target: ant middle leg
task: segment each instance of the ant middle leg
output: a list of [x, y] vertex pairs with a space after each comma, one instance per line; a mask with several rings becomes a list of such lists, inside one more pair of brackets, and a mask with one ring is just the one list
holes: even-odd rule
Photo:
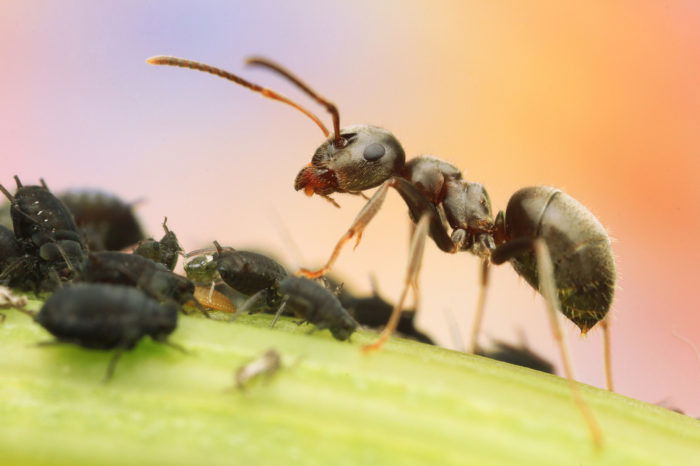
[[363, 346], [363, 351], [377, 350], [381, 348], [395, 330], [398, 325], [404, 302], [411, 287], [416, 281], [420, 271], [426, 238], [428, 234], [430, 216], [427, 212], [420, 219], [417, 225], [412, 239], [406, 276], [401, 294], [392, 311], [390, 318], [380, 336], [374, 343]]

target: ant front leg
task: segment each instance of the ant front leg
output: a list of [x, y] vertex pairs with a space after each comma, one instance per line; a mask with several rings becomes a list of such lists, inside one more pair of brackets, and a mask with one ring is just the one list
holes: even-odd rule
[[336, 245], [327, 263], [321, 268], [314, 271], [302, 268], [296, 274], [312, 279], [318, 278], [323, 276], [330, 270], [337, 259], [345, 243], [356, 236], [356, 242], [355, 247], [359, 245], [364, 229], [374, 217], [382, 206], [384, 202], [389, 188], [392, 184], [393, 178], [384, 182], [359, 213], [348, 230], [340, 239]]
[[500, 264], [528, 249], [534, 250], [537, 264], [539, 291], [545, 299], [552, 333], [559, 348], [563, 366], [575, 402], [587, 424], [596, 447], [602, 447], [602, 435], [599, 425], [590, 408], [583, 398], [574, 376], [570, 355], [561, 328], [558, 315], [560, 308], [557, 287], [554, 277], [554, 270], [549, 249], [544, 239], [540, 237], [531, 238], [527, 237], [513, 239], [496, 248], [492, 254], [491, 259], [494, 264]]
[[300, 269], [297, 274], [311, 279], [318, 278], [328, 273], [337, 259], [345, 243], [356, 236], [356, 248], [360, 241], [365, 228], [381, 208], [385, 200], [389, 187], [396, 189], [408, 206], [412, 220], [417, 222], [424, 214], [428, 214], [429, 234], [439, 248], [443, 251], [453, 253], [456, 249], [442, 222], [435, 206], [407, 180], [399, 177], [392, 177], [383, 183], [370, 199], [357, 216], [350, 227], [337, 243], [327, 263], [319, 270]]
[[363, 347], [363, 351], [379, 350], [395, 330], [400, 320], [401, 311], [408, 292], [411, 287], [416, 281], [420, 271], [424, 251], [425, 241], [428, 231], [430, 216], [426, 213], [420, 218], [413, 235], [410, 249], [408, 266], [404, 286], [399, 299], [396, 303], [392, 311], [389, 321], [378, 339], [373, 343]]

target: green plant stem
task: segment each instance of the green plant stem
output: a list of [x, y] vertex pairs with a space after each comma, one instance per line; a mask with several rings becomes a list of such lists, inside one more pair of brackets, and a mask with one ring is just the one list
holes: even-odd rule
[[[273, 330], [268, 315], [243, 316], [234, 323], [183, 316], [171, 340], [189, 349], [187, 355], [146, 339], [121, 358], [112, 381], [101, 383], [111, 354], [68, 345], [38, 347], [34, 344], [52, 338], [27, 316], [8, 309], [6, 322], [0, 326], [0, 463], [5, 464], [268, 464], [341, 465], [345, 464], [608, 465], [700, 464], [700, 422], [675, 412], [581, 384], [582, 393], [600, 423], [604, 437], [604, 448], [596, 450], [564, 379], [475, 356], [393, 338], [380, 353], [362, 354], [360, 345], [372, 341], [377, 334], [362, 331], [354, 334], [351, 343], [334, 341], [327, 331], [308, 334], [308, 327], [283, 318]], [[233, 372], [271, 347], [282, 353], [283, 368], [268, 381], [255, 381], [244, 391], [234, 389]]]

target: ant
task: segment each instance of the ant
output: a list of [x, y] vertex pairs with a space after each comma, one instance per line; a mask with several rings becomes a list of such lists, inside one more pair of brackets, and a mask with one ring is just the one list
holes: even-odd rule
[[404, 287], [387, 325], [377, 341], [365, 348], [379, 349], [395, 329], [409, 288], [417, 289], [417, 280], [426, 236], [430, 236], [440, 250], [449, 253], [468, 251], [481, 259], [481, 281], [476, 315], [472, 329], [471, 352], [478, 351], [477, 338], [484, 308], [490, 266], [510, 262], [517, 273], [545, 298], [552, 331], [560, 351], [565, 373], [577, 404], [588, 424], [596, 444], [601, 445], [601, 434], [594, 418], [578, 391], [557, 316], [559, 311], [577, 325], [584, 334], [600, 321], [604, 331], [607, 388], [612, 390], [609, 343], [609, 328], [605, 318], [611, 306], [615, 283], [615, 265], [609, 238], [603, 226], [587, 208], [565, 193], [553, 187], [529, 187], [521, 189], [511, 196], [506, 208], [493, 218], [488, 193], [482, 185], [463, 179], [460, 169], [445, 161], [431, 156], [418, 156], [408, 161], [399, 140], [387, 130], [372, 125], [357, 125], [341, 128], [339, 112], [335, 104], [318, 94], [293, 74], [274, 62], [258, 57], [248, 59], [247, 64], [268, 69], [284, 77], [325, 108], [333, 118], [333, 133], [329, 132], [317, 116], [281, 94], [209, 65], [176, 57], [158, 56], [147, 60], [148, 64], [184, 67], [205, 72], [227, 79], [261, 94], [265, 97], [285, 103], [304, 113], [317, 124], [327, 138], [316, 150], [309, 164], [300, 171], [295, 180], [295, 190], [302, 190], [309, 196], [316, 194], [337, 205], [330, 195], [334, 193], [362, 194], [365, 189], [378, 188], [337, 243], [326, 264], [316, 271], [301, 269], [298, 273], [312, 279], [323, 276], [331, 269], [345, 244], [355, 236], [358, 244], [365, 228], [380, 209], [390, 188], [396, 189], [407, 205], [411, 219], [415, 224]]

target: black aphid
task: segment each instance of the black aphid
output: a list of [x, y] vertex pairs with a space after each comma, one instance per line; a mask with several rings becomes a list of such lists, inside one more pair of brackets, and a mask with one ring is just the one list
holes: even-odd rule
[[155, 262], [163, 264], [167, 268], [172, 271], [175, 267], [179, 256], [183, 250], [180, 245], [174, 232], [167, 227], [167, 216], [163, 222], [162, 226], [165, 233], [161, 240], [157, 241], [152, 238], [147, 239], [140, 242], [134, 253], [149, 258]]
[[167, 337], [176, 329], [178, 308], [173, 304], [162, 304], [134, 288], [123, 286], [100, 284], [79, 284], [58, 289], [45, 303], [34, 319], [61, 342], [72, 343], [89, 349], [116, 350], [106, 372], [105, 381], [112, 376], [116, 364], [123, 351], [132, 349], [142, 337], [148, 335], [155, 341], [167, 343]]
[[241, 311], [248, 309], [252, 311], [277, 310], [281, 302], [281, 296], [278, 290], [281, 281], [288, 277], [286, 269], [276, 261], [262, 254], [248, 251], [236, 250], [232, 248], [222, 248], [218, 243], [214, 241], [217, 251], [213, 256], [213, 260], [216, 264], [216, 270], [223, 281], [233, 289], [245, 295], [250, 297], [242, 307]]
[[551, 374], [555, 374], [554, 365], [539, 355], [534, 352], [524, 344], [517, 346], [501, 341], [494, 341], [494, 348], [490, 350], [486, 350], [480, 349], [476, 354], [492, 359]]
[[15, 239], [24, 254], [19, 263], [6, 266], [14, 270], [9, 278], [19, 288], [36, 290], [52, 290], [61, 285], [61, 281], [71, 281], [77, 277], [86, 259], [87, 249], [81, 232], [76, 225], [72, 215], [66, 206], [50, 192], [43, 180], [41, 186], [23, 186], [16, 175], [17, 190], [13, 196], [4, 186], [0, 185], [0, 190], [9, 200]]
[[[372, 295], [365, 297], [356, 297], [344, 289], [338, 296], [340, 301], [343, 306], [358, 323], [363, 326], [375, 329], [380, 329], [387, 325], [391, 315], [394, 306], [385, 300], [378, 291], [376, 283], [372, 281]], [[415, 327], [415, 318], [416, 314], [415, 310], [406, 309], [402, 310], [397, 327], [397, 330], [400, 336], [428, 344], [434, 344], [433, 340]]]
[[86, 282], [116, 284], [137, 287], [153, 298], [162, 301], [172, 301], [182, 305], [193, 299], [194, 289], [194, 284], [186, 278], [172, 272], [164, 266], [142, 256], [112, 251], [102, 251], [90, 254], [83, 278]]
[[320, 330], [329, 329], [334, 337], [339, 340], [347, 340], [358, 327], [357, 323], [343, 307], [337, 297], [330, 291], [314, 281], [301, 277], [289, 276], [279, 283], [279, 292], [284, 296], [284, 302], [278, 313], [282, 312], [282, 307], [287, 307], [294, 312], [297, 316], [314, 325]]
[[104, 250], [120, 250], [137, 243], [145, 237], [134, 211], [134, 203], [127, 203], [112, 194], [94, 190], [81, 190], [79, 191], [69, 191], [59, 196], [73, 214], [77, 225], [84, 231], [91, 250], [95, 251]]

